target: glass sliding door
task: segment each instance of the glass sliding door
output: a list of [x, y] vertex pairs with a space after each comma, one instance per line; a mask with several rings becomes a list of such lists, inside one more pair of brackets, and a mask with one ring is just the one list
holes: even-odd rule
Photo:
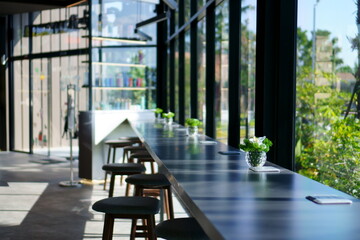
[[[60, 57], [32, 60], [33, 83], [33, 152], [37, 154], [64, 157], [68, 157], [70, 152], [70, 139], [64, 128], [67, 109], [67, 85], [72, 84], [76, 85], [75, 108], [75, 112], [86, 110], [87, 104], [86, 90], [80, 87], [83, 85], [87, 70], [86, 64], [81, 62], [86, 58], [83, 56], [71, 56], [67, 57]], [[73, 139], [73, 148], [74, 156], [78, 155], [78, 146], [77, 139]]]

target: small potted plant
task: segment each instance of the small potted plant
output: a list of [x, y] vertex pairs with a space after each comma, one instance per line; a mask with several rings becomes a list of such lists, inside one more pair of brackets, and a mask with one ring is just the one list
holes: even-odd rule
[[163, 113], [163, 109], [160, 108], [156, 108], [154, 111], [156, 119], [159, 120], [161, 117], [161, 113]]
[[172, 112], [167, 112], [169, 113], [162, 113], [162, 117], [165, 119], [165, 123], [169, 125], [171, 125], [173, 121], [173, 117], [176, 115]]
[[187, 118], [185, 122], [185, 124], [187, 127], [187, 132], [189, 136], [196, 136], [198, 133], [198, 127], [202, 125], [202, 122], [200, 120], [193, 118]]
[[266, 154], [270, 149], [271, 145], [272, 147], [272, 142], [264, 136], [265, 137], [255, 137], [247, 139], [244, 139], [244, 144], [239, 145], [240, 149], [246, 152], [245, 155], [245, 159], [247, 163], [250, 167], [261, 167], [265, 164], [266, 160]]

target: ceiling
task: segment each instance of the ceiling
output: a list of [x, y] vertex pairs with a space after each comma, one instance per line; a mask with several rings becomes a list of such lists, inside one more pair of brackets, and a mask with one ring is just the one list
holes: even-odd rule
[[8, 1], [0, 0], [0, 15], [8, 15], [27, 12], [31, 12], [50, 9], [59, 8], [65, 7], [75, 3], [82, 2], [84, 1], [79, 0], [6, 0]]

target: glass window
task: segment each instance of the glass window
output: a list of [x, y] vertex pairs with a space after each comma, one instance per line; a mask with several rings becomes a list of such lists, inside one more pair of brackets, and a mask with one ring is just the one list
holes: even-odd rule
[[34, 53], [38, 53], [42, 52], [42, 35], [45, 30], [44, 28], [40, 27], [35, 27], [38, 26], [41, 24], [41, 12], [35, 12], [33, 13], [32, 28], [32, 52]]
[[50, 124], [49, 111], [49, 106], [48, 108], [49, 100], [49, 87], [51, 79], [49, 78], [48, 71], [48, 59], [36, 59], [32, 61], [33, 97], [33, 132], [34, 136], [33, 149], [34, 153], [43, 154], [47, 155], [48, 151], [49, 129]]
[[89, 46], [88, 41], [88, 39], [83, 37], [89, 35], [86, 22], [87, 21], [88, 13], [88, 7], [86, 6], [80, 6], [79, 5], [78, 10], [79, 19], [83, 19], [83, 21], [78, 25], [79, 27], [79, 31], [78, 29], [79, 35], [79, 46], [77, 47], [82, 48], [86, 48]]
[[44, 29], [42, 33], [39, 37], [41, 38], [41, 43], [42, 49], [41, 47], [41, 52], [50, 52], [51, 47], [52, 43], [51, 41], [52, 29], [50, 24], [49, 23], [51, 22], [50, 15], [51, 10], [41, 11], [41, 28], [43, 28]]
[[225, 1], [216, 8], [215, 12], [216, 16], [215, 34], [215, 50], [216, 54], [215, 59], [215, 79], [216, 83], [215, 88], [215, 102], [216, 124], [216, 139], [222, 142], [227, 143], [228, 128], [228, 113], [229, 109], [228, 104], [228, 58], [228, 53], [229, 43], [228, 45], [229, 20], [228, 1]]
[[185, 119], [188, 118], [190, 118], [191, 114], [191, 108], [190, 104], [191, 100], [191, 94], [190, 90], [191, 86], [191, 71], [190, 62], [191, 58], [190, 47], [190, 31], [187, 31], [185, 34], [185, 65], [184, 69], [185, 73], [184, 75], [185, 79], [184, 78], [185, 86]]
[[15, 61], [14, 64], [14, 125], [16, 126], [14, 129], [14, 150], [29, 152], [30, 142], [29, 127], [30, 123], [29, 112], [30, 105], [29, 90], [29, 60], [24, 60], [22, 61]]
[[59, 33], [60, 37], [60, 46], [62, 51], [70, 49], [69, 48], [69, 38], [68, 27], [66, 23], [68, 19], [69, 19], [69, 14], [68, 9], [61, 9], [60, 14], [60, 21], [65, 23], [64, 25], [61, 25]]
[[170, 84], [171, 70], [170, 61], [171, 63], [170, 56], [170, 47], [167, 47], [167, 57], [166, 74], [167, 85], [166, 94], [166, 98], [168, 109], [170, 109], [170, 105], [171, 97], [170, 99], [171, 88]]
[[17, 14], [13, 16], [13, 22], [14, 26], [19, 26], [14, 29], [17, 29], [13, 31], [13, 52], [14, 56], [18, 56], [21, 55], [22, 37], [22, 26], [21, 22], [22, 20], [22, 16], [21, 14]]
[[179, 11], [178, 7], [175, 11], [174, 23], [175, 25], [175, 31], [177, 31], [179, 27]]
[[179, 118], [179, 44], [178, 44], [179, 42], [177, 38], [175, 41], [175, 77], [174, 81], [175, 93], [175, 119], [178, 120]]
[[[55, 30], [55, 33], [50, 35], [51, 41], [51, 51], [59, 51], [60, 49], [60, 33], [59, 35], [58, 30]], [[59, 22], [60, 20], [60, 9], [53, 9], [55, 10], [51, 10], [51, 21], [54, 22]]]
[[78, 22], [77, 24], [79, 18], [78, 7], [71, 7], [73, 8], [68, 8], [69, 15], [68, 16], [68, 27], [69, 31], [68, 35], [69, 47], [71, 49], [76, 49], [79, 47], [80, 35], [79, 37]]
[[29, 23], [29, 19], [28, 14], [21, 14], [22, 24], [20, 28], [22, 29], [17, 30], [21, 35], [21, 46], [22, 50], [21, 51], [21, 55], [25, 55], [29, 54], [29, 29], [28, 27]]
[[204, 123], [203, 124], [202, 128], [205, 129], [206, 117], [206, 84], [205, 80], [206, 62], [206, 28], [205, 17], [204, 19], [199, 22], [198, 22], [197, 47], [197, 61], [198, 83], [198, 119], [202, 121]]
[[92, 35], [95, 37], [106, 37], [117, 38], [117, 40], [99, 40], [98, 38], [93, 43], [94, 46], [107, 46], [137, 44], [133, 42], [127, 42], [135, 39], [142, 40], [146, 39], [148, 44], [156, 44], [156, 24], [150, 24], [138, 29], [140, 34], [134, 33], [136, 23], [143, 21], [156, 16], [155, 4], [141, 1], [132, 1], [124, 0], [120, 1], [106, 0], [100, 4], [94, 0], [93, 5], [94, 12], [92, 16], [92, 24], [93, 22]]
[[129, 109], [136, 110], [154, 108], [156, 103], [155, 95], [156, 85], [156, 48], [101, 48], [93, 50], [93, 94], [94, 108], [98, 110], [108, 110]]
[[[299, 1], [298, 6], [297, 70], [296, 113], [296, 143], [295, 154], [297, 171], [301, 174], [360, 198], [360, 181], [359, 116], [359, 91], [357, 91], [357, 84], [359, 80], [356, 76], [359, 70], [359, 30], [356, 23], [360, 17], [360, 3], [352, 0], [325, 2], [327, 1]], [[355, 98], [350, 97], [355, 93]]]
[[184, 3], [185, 7], [184, 5], [185, 13], [184, 12], [185, 22], [184, 20], [185, 24], [187, 22], [190, 20], [191, 10], [191, 1], [189, 0], [184, 0]]
[[241, 139], [250, 137], [254, 136], [255, 132], [255, 83], [256, 43], [256, 0], [247, 0], [242, 2], [242, 6], [241, 41], [241, 71], [240, 94], [240, 108], [241, 112], [240, 117], [240, 137]]
[[199, 10], [205, 5], [206, 1], [204, 0], [199, 0], [197, 1], [198, 5], [198, 10]]

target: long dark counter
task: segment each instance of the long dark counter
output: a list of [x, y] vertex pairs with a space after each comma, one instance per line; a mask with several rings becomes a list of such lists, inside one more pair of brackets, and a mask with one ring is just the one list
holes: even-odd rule
[[[317, 239], [350, 240], [360, 239], [360, 201], [346, 194], [290, 171], [282, 168], [280, 173], [255, 173], [248, 169], [243, 155], [238, 156], [220, 155], [218, 151], [235, 150], [232, 148], [219, 142], [215, 145], [200, 144], [204, 140], [215, 141], [203, 135], [193, 138], [187, 137], [184, 132], [178, 128], [169, 129], [154, 121], [132, 121], [132, 125], [158, 164], [161, 172], [167, 175], [181, 203], [197, 220], [211, 238], [216, 240], [223, 239], [235, 240], [239, 239], [252, 240], [264, 240], [268, 239], [279, 240]], [[304, 198], [309, 195], [330, 195], [328, 194], [342, 196], [354, 201], [349, 205], [318, 205]], [[266, 165], [272, 165], [268, 161]]]

